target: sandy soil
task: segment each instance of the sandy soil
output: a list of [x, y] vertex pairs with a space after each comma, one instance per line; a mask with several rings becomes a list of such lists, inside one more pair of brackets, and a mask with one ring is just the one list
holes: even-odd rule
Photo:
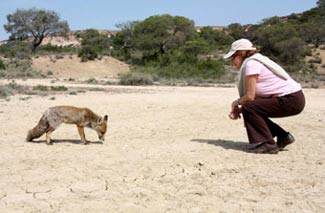
[[[296, 136], [296, 142], [277, 155], [256, 155], [247, 152], [248, 144], [242, 120], [234, 121], [228, 119], [229, 104], [237, 95], [235, 88], [154, 87], [136, 87], [106, 86], [107, 91], [90, 91], [76, 95], [55, 95], [55, 99], [50, 96], [34, 96], [18, 95], [11, 97], [10, 101], [0, 100], [0, 212], [264, 212], [325, 212], [325, 130], [325, 89], [306, 89], [307, 106], [304, 112], [297, 116], [276, 120]], [[99, 114], [109, 114], [109, 127], [106, 141], [102, 144], [98, 142], [96, 132], [86, 129], [86, 138], [93, 142], [88, 145], [81, 145], [75, 125], [63, 125], [52, 134], [55, 141], [53, 146], [46, 146], [43, 135], [36, 143], [25, 142], [26, 132], [37, 123], [43, 112], [49, 107], [56, 105], [71, 105], [90, 108]]]
[[54, 56], [42, 56], [33, 59], [32, 63], [32, 67], [34, 70], [39, 71], [47, 75], [50, 71], [54, 77], [62, 79], [63, 78], [76, 78], [80, 79], [99, 78], [107, 78], [112, 79], [117, 78], [119, 74], [126, 72], [130, 70], [127, 64], [116, 59], [108, 56], [104, 56], [101, 60], [90, 61], [86, 62], [81, 62], [79, 57], [75, 55], [69, 56], [68, 55], [63, 58], [59, 59]]

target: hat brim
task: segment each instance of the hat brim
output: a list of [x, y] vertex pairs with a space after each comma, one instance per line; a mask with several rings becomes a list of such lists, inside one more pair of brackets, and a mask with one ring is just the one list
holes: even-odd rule
[[255, 47], [251, 47], [249, 48], [245, 48], [241, 49], [241, 48], [234, 50], [233, 49], [231, 50], [225, 55], [224, 56], [223, 58], [225, 59], [229, 59], [232, 55], [233, 57], [233, 55], [236, 51], [243, 50], [256, 50], [256, 48]]
[[229, 59], [236, 51], [237, 50], [230, 50], [226, 55], [225, 54], [223, 58], [225, 59]]

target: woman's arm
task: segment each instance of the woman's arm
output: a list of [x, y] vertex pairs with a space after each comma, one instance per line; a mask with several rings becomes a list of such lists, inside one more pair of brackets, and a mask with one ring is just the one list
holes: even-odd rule
[[246, 92], [245, 96], [242, 97], [236, 100], [232, 103], [232, 107], [238, 106], [239, 105], [243, 105], [247, 102], [254, 100], [256, 96], [256, 84], [258, 75], [248, 75], [245, 80], [246, 84]]
[[237, 106], [242, 105], [243, 105], [248, 102], [254, 100], [256, 96], [255, 91], [256, 93], [256, 84], [258, 75], [250, 75], [245, 77], [247, 78], [245, 79], [246, 83], [246, 95], [232, 102], [231, 107], [231, 111], [229, 114], [229, 118], [235, 120], [239, 118], [240, 118], [241, 110], [242, 109]]
[[248, 75], [245, 80], [246, 82], [246, 95], [242, 97], [243, 99], [241, 103], [242, 106], [246, 102], [254, 100], [256, 96], [256, 84], [258, 75]]

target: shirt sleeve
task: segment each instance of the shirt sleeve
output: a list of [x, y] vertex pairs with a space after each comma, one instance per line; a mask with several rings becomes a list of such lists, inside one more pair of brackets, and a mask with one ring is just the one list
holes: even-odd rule
[[251, 75], [259, 75], [261, 73], [263, 66], [264, 65], [260, 62], [255, 60], [249, 60], [246, 64], [246, 68], [245, 73], [246, 71], [246, 76]]

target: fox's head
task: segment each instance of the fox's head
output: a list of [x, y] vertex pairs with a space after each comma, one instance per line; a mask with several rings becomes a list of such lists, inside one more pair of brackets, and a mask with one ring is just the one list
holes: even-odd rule
[[107, 128], [107, 123], [108, 117], [106, 114], [104, 117], [100, 117], [97, 122], [95, 129], [98, 135], [99, 139], [99, 140], [104, 141], [105, 137], [105, 135]]

